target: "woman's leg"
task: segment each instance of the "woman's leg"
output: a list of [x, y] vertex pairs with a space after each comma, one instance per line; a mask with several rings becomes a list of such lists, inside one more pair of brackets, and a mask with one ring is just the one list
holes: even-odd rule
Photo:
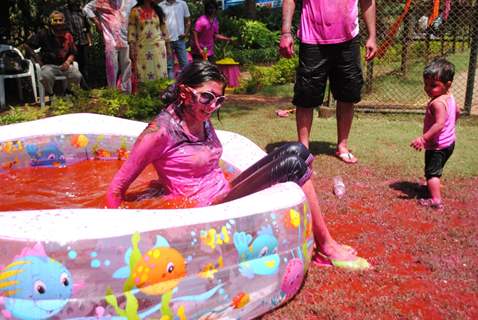
[[311, 179], [312, 172], [310, 165], [314, 158], [302, 143], [290, 143], [276, 149], [243, 172], [231, 182], [232, 189], [229, 193], [221, 202], [227, 202], [264, 189], [276, 183], [291, 181], [298, 183], [301, 186], [308, 201], [312, 216], [313, 230], [314, 237], [318, 250], [331, 259], [348, 260], [352, 260], [356, 258], [356, 252], [354, 249], [340, 245], [332, 238], [322, 215], [317, 195]]
[[266, 157], [268, 161], [265, 161], [264, 164], [252, 172], [247, 169], [248, 173], [247, 175], [240, 175], [240, 180], [231, 185], [231, 189], [228, 193], [220, 202], [225, 202], [234, 200], [267, 188], [275, 184], [290, 181], [295, 182], [300, 185], [304, 184], [310, 177], [312, 173], [311, 169], [301, 158], [296, 155], [286, 155], [286, 156], [274, 158]]
[[289, 155], [296, 155], [305, 162], [308, 167], [312, 162], [314, 157], [304, 145], [298, 142], [294, 142], [292, 143], [288, 143], [274, 150], [268, 154], [251, 166], [244, 171], [238, 176], [231, 181], [231, 188], [233, 188], [240, 183], [245, 179], [249, 177], [261, 168], [270, 163], [274, 160], [280, 158], [284, 158]]
[[316, 191], [311, 180], [309, 179], [301, 186], [307, 198], [311, 212], [312, 218], [312, 227], [315, 241], [318, 251], [331, 259], [344, 260], [352, 260], [356, 259], [356, 251], [349, 247], [338, 244], [332, 237], [328, 229], [321, 211]]

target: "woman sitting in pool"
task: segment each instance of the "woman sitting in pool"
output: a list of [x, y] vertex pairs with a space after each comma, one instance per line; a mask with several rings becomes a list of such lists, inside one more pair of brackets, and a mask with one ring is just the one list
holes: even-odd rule
[[188, 65], [181, 73], [175, 85], [165, 95], [169, 104], [147, 127], [138, 138], [129, 157], [115, 176], [108, 189], [107, 196], [107, 205], [110, 209], [119, 207], [129, 186], [145, 168], [148, 164], [153, 164], [157, 172], [161, 186], [165, 189], [166, 194], [184, 197], [190, 199], [199, 206], [203, 206], [230, 201], [261, 190], [279, 182], [292, 181], [301, 186], [308, 200], [312, 215], [314, 236], [319, 252], [323, 258], [350, 261], [357, 259], [355, 250], [347, 246], [340, 245], [331, 237], [321, 213], [317, 196], [310, 178], [312, 174], [311, 164], [313, 157], [301, 143], [289, 143], [273, 151], [230, 182], [227, 181], [219, 165], [219, 160], [222, 153], [222, 147], [210, 120], [212, 113], [221, 107], [225, 100], [224, 94], [226, 79], [216, 66], [206, 61], [198, 61]]

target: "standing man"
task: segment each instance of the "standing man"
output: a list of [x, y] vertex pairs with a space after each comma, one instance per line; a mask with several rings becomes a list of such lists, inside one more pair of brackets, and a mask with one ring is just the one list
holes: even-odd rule
[[82, 5], [81, 1], [77, 0], [67, 0], [66, 6], [61, 10], [65, 16], [65, 24], [73, 36], [77, 50], [76, 60], [78, 63], [80, 72], [83, 76], [81, 85], [83, 89], [87, 89], [88, 73], [87, 65], [88, 63], [88, 48], [92, 46], [92, 36], [90, 30], [90, 25], [88, 20], [81, 7]]
[[[368, 33], [368, 38], [365, 44], [367, 61], [373, 59], [377, 52], [375, 23], [376, 17], [376, 7], [375, 0], [338, 0], [334, 1], [320, 0], [303, 0], [302, 4], [300, 24], [298, 34], [300, 40], [299, 55], [299, 62], [294, 89], [293, 104], [297, 107], [296, 121], [299, 141], [308, 148], [314, 108], [320, 106], [323, 102], [327, 78], [329, 78], [332, 93], [337, 102], [336, 110], [337, 126], [337, 139], [336, 156], [344, 162], [352, 164], [357, 162], [357, 158], [351, 153], [348, 147], [348, 138], [353, 119], [354, 103], [360, 102], [363, 79], [361, 68], [359, 35], [358, 8], [359, 1]], [[294, 42], [291, 32], [291, 25], [295, 7], [295, 0], [284, 0], [282, 12], [282, 29], [280, 43], [280, 54], [289, 59], [294, 53]]]
[[186, 45], [186, 35], [188, 35], [190, 31], [190, 27], [191, 23], [190, 18], [190, 13], [186, 2], [182, 0], [164, 0], [159, 4], [166, 16], [166, 22], [170, 37], [170, 43], [172, 51], [172, 54], [167, 56], [168, 72], [168, 76], [170, 79], [174, 79], [174, 56], [176, 53], [181, 70], [188, 64]]
[[99, 33], [103, 34], [105, 49], [106, 73], [107, 83], [109, 87], [116, 87], [120, 90], [126, 92], [131, 93], [131, 61], [129, 55], [129, 48], [127, 40], [127, 36], [128, 20], [131, 9], [136, 4], [136, 0], [94, 0], [87, 3], [83, 9], [87, 17], [91, 19], [95, 25]]

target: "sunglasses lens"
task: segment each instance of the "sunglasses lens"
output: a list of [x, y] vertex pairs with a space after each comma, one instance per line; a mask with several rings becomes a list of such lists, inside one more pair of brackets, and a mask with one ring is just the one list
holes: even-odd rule
[[218, 97], [216, 101], [216, 104], [217, 108], [221, 107], [223, 104], [225, 100], [225, 97], [221, 96], [223, 97]]
[[203, 104], [210, 104], [215, 98], [215, 97], [212, 93], [206, 92], [204, 92], [200, 94], [199, 102]]

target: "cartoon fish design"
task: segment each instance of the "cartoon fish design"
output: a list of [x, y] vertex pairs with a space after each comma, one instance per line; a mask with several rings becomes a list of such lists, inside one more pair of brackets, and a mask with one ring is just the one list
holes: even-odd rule
[[175, 249], [168, 247], [162, 247], [160, 248], [154, 248], [148, 251], [135, 265], [131, 275], [136, 287], [145, 294], [150, 295], [161, 295], [170, 290], [176, 287], [181, 280], [186, 274], [185, 258]]
[[249, 294], [242, 292], [238, 294], [232, 299], [232, 303], [231, 304], [234, 309], [238, 309], [242, 308], [250, 302], [250, 298]]
[[233, 240], [241, 262], [239, 270], [244, 277], [252, 278], [255, 274], [260, 275], [270, 275], [274, 274], [278, 271], [280, 264], [280, 259], [277, 251], [278, 242], [272, 231], [272, 227], [268, 226], [263, 228], [258, 232], [258, 236], [254, 240], [250, 234], [243, 232], [234, 233]]
[[59, 313], [68, 302], [72, 294], [73, 286], [73, 282], [72, 277], [68, 269], [58, 262], [46, 256], [32, 256], [30, 255], [17, 258], [0, 272], [0, 293], [4, 298], [4, 306], [15, 318], [28, 320], [45, 319], [49, 318]]
[[66, 161], [64, 155], [54, 143], [49, 143], [40, 148], [36, 145], [30, 144], [26, 146], [26, 150], [29, 155], [31, 159], [31, 166], [35, 167], [40, 166], [64, 166]]
[[292, 258], [287, 264], [283, 278], [281, 284], [281, 291], [285, 294], [286, 298], [289, 298], [295, 294], [299, 290], [301, 285], [304, 278], [304, 265], [301, 259], [297, 258]]

